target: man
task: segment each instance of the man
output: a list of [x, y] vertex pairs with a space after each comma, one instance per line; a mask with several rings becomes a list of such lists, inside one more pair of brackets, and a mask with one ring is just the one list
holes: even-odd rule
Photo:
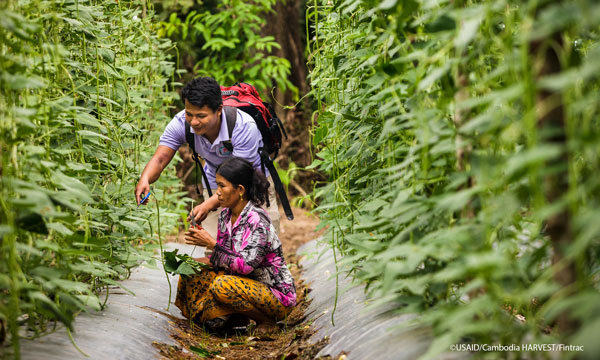
[[[179, 147], [186, 143], [185, 128], [185, 122], [190, 124], [190, 130], [194, 135], [196, 151], [205, 161], [204, 169], [208, 179], [209, 184], [203, 184], [204, 190], [204, 202], [194, 208], [191, 215], [198, 222], [203, 222], [203, 226], [215, 240], [216, 238], [218, 214], [218, 199], [216, 193], [215, 173], [217, 166], [230, 157], [235, 156], [243, 158], [252, 163], [254, 167], [260, 169], [261, 165], [258, 149], [263, 146], [262, 137], [252, 117], [243, 111], [237, 110], [236, 123], [230, 140], [222, 101], [220, 85], [213, 79], [209, 77], [201, 77], [191, 81], [184, 86], [181, 96], [185, 104], [185, 109], [177, 114], [167, 126], [162, 134], [157, 150], [144, 169], [135, 190], [136, 201], [138, 204], [149, 191], [149, 185], [157, 180], [164, 169], [172, 159]], [[270, 184], [269, 193], [270, 206], [267, 210], [274, 226], [279, 234], [279, 216], [273, 183], [266, 168], [265, 170]], [[233, 146], [233, 152], [228, 151], [224, 143], [230, 141]], [[213, 197], [208, 197], [207, 186], [211, 186]]]

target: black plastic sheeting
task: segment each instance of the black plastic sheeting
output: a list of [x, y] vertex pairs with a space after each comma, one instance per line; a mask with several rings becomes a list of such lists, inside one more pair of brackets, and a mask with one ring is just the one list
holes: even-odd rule
[[[111, 289], [105, 310], [99, 312], [93, 311], [80, 314], [75, 320], [73, 338], [78, 347], [90, 356], [84, 357], [72, 344], [64, 327], [50, 334], [34, 340], [21, 340], [21, 359], [26, 360], [35, 360], [100, 359], [104, 360], [113, 359], [151, 359], [160, 357], [157, 349], [152, 346], [153, 341], [175, 345], [175, 341], [170, 336], [168, 317], [156, 312], [157, 311], [168, 313], [181, 318], [180, 310], [173, 304], [176, 293], [178, 276], [170, 276], [172, 291], [170, 301], [169, 297], [169, 286], [161, 264], [157, 262], [158, 268], [143, 266], [135, 269], [129, 279], [120, 283], [133, 292], [134, 296], [119, 288]], [[185, 252], [189, 254], [193, 246], [170, 243], [165, 247], [169, 250], [180, 248], [180, 253]], [[194, 256], [202, 256], [204, 249], [199, 247], [194, 252]], [[171, 305], [167, 311], [169, 300]]]
[[[407, 327], [401, 325], [417, 316], [408, 314], [400, 315], [391, 313], [392, 307], [384, 305], [377, 308], [368, 307], [363, 285], [353, 285], [350, 278], [343, 275], [338, 276], [338, 299], [334, 317], [334, 327], [331, 318], [335, 300], [336, 284], [333, 251], [324, 244], [319, 244], [320, 240], [314, 240], [300, 247], [298, 254], [305, 255], [301, 261], [304, 279], [311, 289], [309, 296], [312, 302], [308, 310], [307, 318], [313, 320], [312, 328], [317, 330], [310, 339], [313, 344], [325, 337], [329, 337], [329, 343], [316, 356], [331, 355], [334, 359], [343, 352], [347, 354], [347, 359], [372, 359], [415, 360], [426, 353], [433, 336], [428, 328], [415, 326]], [[457, 359], [467, 357], [462, 353], [443, 353], [437, 359]]]

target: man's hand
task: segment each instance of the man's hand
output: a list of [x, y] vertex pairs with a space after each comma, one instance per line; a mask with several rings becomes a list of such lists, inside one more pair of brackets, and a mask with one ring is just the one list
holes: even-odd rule
[[[150, 188], [149, 183], [145, 178], [141, 178], [136, 187], [135, 190], [136, 203], [139, 205], [141, 200], [143, 199], [143, 195], [141, 194], [147, 194], [150, 192]], [[142, 204], [146, 205], [148, 201], [146, 201]]]
[[184, 235], [185, 244], [207, 247], [205, 248], [212, 249], [216, 246], [216, 241], [211, 237], [207, 231], [201, 228], [200, 229], [192, 227], [190, 227]]
[[188, 221], [191, 222], [192, 216], [194, 217], [196, 223], [200, 223], [204, 220], [205, 220], [211, 210], [214, 210], [206, 203], [208, 202], [203, 202], [192, 209], [191, 213], [188, 217]]
[[218, 197], [216, 193], [212, 196], [197, 206], [193, 208], [189, 217], [188, 216], [188, 221], [192, 222], [191, 221], [191, 216], [194, 216], [196, 223], [200, 223], [206, 218], [210, 211], [217, 210], [219, 206]]
[[150, 189], [149, 184], [155, 182], [159, 177], [162, 171], [175, 155], [176, 151], [164, 145], [159, 145], [154, 155], [146, 165], [141, 175], [135, 190], [136, 204], [140, 205], [140, 201], [144, 198], [140, 195], [143, 193], [145, 195], [149, 193]]

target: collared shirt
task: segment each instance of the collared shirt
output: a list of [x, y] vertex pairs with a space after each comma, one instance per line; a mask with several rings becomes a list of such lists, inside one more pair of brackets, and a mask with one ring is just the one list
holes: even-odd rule
[[[236, 123], [230, 140], [224, 111], [222, 113], [221, 120], [221, 124], [218, 135], [214, 142], [210, 143], [204, 136], [199, 136], [194, 134], [196, 151], [205, 161], [204, 169], [212, 190], [217, 188], [215, 180], [216, 168], [229, 157], [234, 156], [246, 159], [252, 163], [255, 169], [260, 169], [261, 165], [260, 156], [257, 150], [263, 146], [262, 137], [253, 118], [248, 114], [238, 109], [236, 119]], [[181, 145], [186, 144], [185, 131], [185, 110], [181, 110], [171, 121], [167, 126], [160, 138], [159, 144], [178, 150]], [[233, 152], [231, 152], [225, 147], [224, 142], [230, 141], [233, 146]], [[265, 175], [269, 176], [268, 170], [265, 167]], [[189, 130], [194, 133], [193, 127]], [[202, 185], [206, 188], [206, 184]]]
[[209, 261], [216, 267], [223, 268], [234, 274], [243, 275], [267, 285], [278, 300], [285, 306], [294, 306], [296, 302], [296, 290], [293, 278], [285, 262], [280, 241], [266, 211], [249, 201], [234, 224], [230, 225], [232, 213], [229, 208], [224, 208], [220, 215], [218, 224], [217, 243]]

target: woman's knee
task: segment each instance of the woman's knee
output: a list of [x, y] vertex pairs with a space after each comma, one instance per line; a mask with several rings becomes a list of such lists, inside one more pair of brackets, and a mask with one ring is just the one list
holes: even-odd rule
[[230, 287], [231, 287], [229, 283], [231, 281], [230, 276], [224, 275], [216, 276], [210, 285], [209, 290], [218, 301], [227, 300]]

